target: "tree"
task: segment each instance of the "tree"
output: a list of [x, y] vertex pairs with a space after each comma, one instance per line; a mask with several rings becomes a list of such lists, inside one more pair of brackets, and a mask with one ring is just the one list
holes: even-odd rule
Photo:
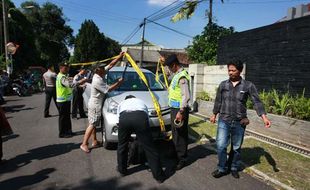
[[72, 37], [73, 29], [66, 24], [67, 18], [64, 17], [63, 13], [61, 8], [57, 7], [57, 5], [48, 2], [42, 5], [42, 8], [36, 3], [32, 1], [28, 1], [21, 4], [22, 7], [32, 6], [35, 7], [29, 10], [25, 8], [23, 11], [30, 23], [33, 28], [35, 39], [35, 46], [40, 55], [40, 59], [45, 65], [48, 63], [56, 65], [57, 64], [68, 59], [70, 55], [67, 47], [72, 45]]
[[85, 20], [82, 24], [76, 37], [75, 40], [74, 56], [72, 61], [77, 62], [86, 62], [100, 60], [110, 57], [117, 54], [121, 51], [120, 45], [115, 41], [111, 39], [106, 37], [103, 33], [100, 33], [99, 29], [96, 25], [92, 20]]
[[215, 23], [211, 23], [206, 26], [201, 34], [194, 37], [193, 41], [193, 45], [187, 47], [186, 50], [191, 60], [192, 60], [198, 63], [207, 63], [208, 65], [212, 65], [216, 64], [216, 58], [217, 54], [218, 42], [219, 38], [232, 34], [234, 32], [234, 28], [233, 27], [227, 28], [220, 26], [219, 26]]
[[[197, 7], [198, 3], [202, 2], [202, 0], [195, 0], [191, 1], [187, 1], [183, 7], [181, 7], [177, 14], [174, 15], [171, 20], [174, 22], [176, 22], [183, 19], [189, 19], [193, 14]], [[209, 8], [206, 12], [208, 16], [208, 24], [212, 24], [213, 14], [213, 0], [209, 0]], [[221, 0], [222, 4], [224, 1], [225, 0]]]

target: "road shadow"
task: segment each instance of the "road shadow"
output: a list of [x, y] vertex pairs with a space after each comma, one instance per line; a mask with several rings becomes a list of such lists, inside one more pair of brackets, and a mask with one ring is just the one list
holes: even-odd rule
[[25, 105], [13, 105], [9, 106], [4, 106], [2, 107], [5, 112], [7, 113], [11, 113], [27, 110], [31, 110], [35, 108], [36, 107], [31, 107], [25, 108], [24, 109]]
[[135, 182], [128, 184], [123, 185], [119, 183], [119, 178], [115, 177], [114, 177], [107, 180], [96, 180], [93, 178], [89, 178], [82, 181], [81, 184], [77, 185], [76, 184], [68, 185], [67, 185], [63, 187], [49, 187], [45, 189], [48, 190], [106, 190], [116, 190], [114, 189], [121, 190], [134, 190], [141, 189], [142, 185], [142, 183], [140, 182]]
[[10, 135], [2, 137], [2, 141], [5, 142], [12, 139], [18, 138], [20, 135], [16, 134], [11, 134], [13, 135]]
[[0, 185], [1, 189], [6, 190], [4, 189], [13, 190], [18, 190], [27, 186], [30, 186], [36, 184], [49, 178], [49, 174], [55, 171], [57, 171], [53, 168], [47, 168], [40, 171], [39, 171], [32, 175], [28, 175], [16, 177], [6, 180], [0, 182]]
[[261, 157], [265, 157], [268, 163], [272, 168], [274, 172], [278, 172], [280, 171], [277, 167], [276, 161], [274, 159], [269, 153], [262, 148], [260, 147], [255, 147], [251, 148], [242, 148], [241, 152], [242, 156], [242, 160], [246, 165], [248, 167], [261, 163], [260, 160]]
[[211, 155], [216, 154], [216, 151], [204, 148], [203, 145], [197, 145], [193, 147], [188, 150], [188, 158], [186, 164], [185, 168], [186, 167], [189, 166], [194, 163], [198, 160], [200, 159], [204, 159], [206, 157]]
[[6, 164], [3, 165], [0, 169], [0, 174], [14, 171], [21, 167], [22, 167], [30, 163], [35, 160], [42, 160], [48, 158], [55, 157], [60, 155], [65, 154], [79, 148], [80, 144], [68, 143], [64, 144], [57, 144], [45, 146], [29, 150], [28, 151], [28, 152], [21, 155], [19, 155], [11, 159], [7, 160]]

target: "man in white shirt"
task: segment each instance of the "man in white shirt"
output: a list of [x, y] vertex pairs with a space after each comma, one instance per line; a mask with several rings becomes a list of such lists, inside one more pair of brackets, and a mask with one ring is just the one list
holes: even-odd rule
[[164, 174], [160, 164], [160, 160], [158, 151], [155, 147], [152, 137], [151, 130], [149, 124], [148, 109], [143, 101], [131, 95], [126, 96], [125, 100], [120, 103], [118, 108], [119, 118], [118, 142], [117, 157], [118, 167], [117, 168], [118, 172], [123, 176], [127, 174], [128, 147], [128, 146], [132, 131], [136, 133], [138, 142], [143, 148], [145, 152], [148, 163], [154, 177], [158, 183], [162, 183], [166, 178]]

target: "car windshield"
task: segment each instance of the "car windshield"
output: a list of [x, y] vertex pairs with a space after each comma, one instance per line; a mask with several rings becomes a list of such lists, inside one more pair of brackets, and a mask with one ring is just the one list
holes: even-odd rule
[[[146, 86], [142, 80], [140, 78], [136, 72], [126, 72], [124, 76], [124, 81], [122, 85], [117, 89], [115, 90], [124, 91], [146, 91], [148, 90]], [[144, 73], [145, 76], [148, 81], [150, 89], [154, 91], [157, 91], [166, 90], [164, 86], [159, 82], [158, 83], [155, 79], [155, 75], [151, 73]], [[114, 71], [109, 71], [107, 75], [107, 84], [111, 85], [111, 84], [115, 83], [118, 79], [122, 77], [123, 73], [124, 72]]]

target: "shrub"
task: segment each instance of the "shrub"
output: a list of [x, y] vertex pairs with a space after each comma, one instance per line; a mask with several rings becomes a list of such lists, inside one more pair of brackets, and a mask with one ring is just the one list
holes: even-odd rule
[[271, 93], [274, 101], [274, 105], [270, 106], [272, 107], [272, 112], [277, 114], [284, 115], [288, 112], [291, 106], [291, 97], [288, 92], [282, 95], [281, 95], [274, 89]]
[[205, 91], [203, 91], [199, 93], [198, 94], [196, 98], [199, 100], [210, 101], [211, 99], [210, 95]]
[[294, 118], [306, 120], [310, 120], [310, 99], [304, 97], [305, 90], [304, 90], [302, 95], [301, 96], [297, 95], [296, 96], [293, 100], [292, 103], [292, 112], [291, 116]]

